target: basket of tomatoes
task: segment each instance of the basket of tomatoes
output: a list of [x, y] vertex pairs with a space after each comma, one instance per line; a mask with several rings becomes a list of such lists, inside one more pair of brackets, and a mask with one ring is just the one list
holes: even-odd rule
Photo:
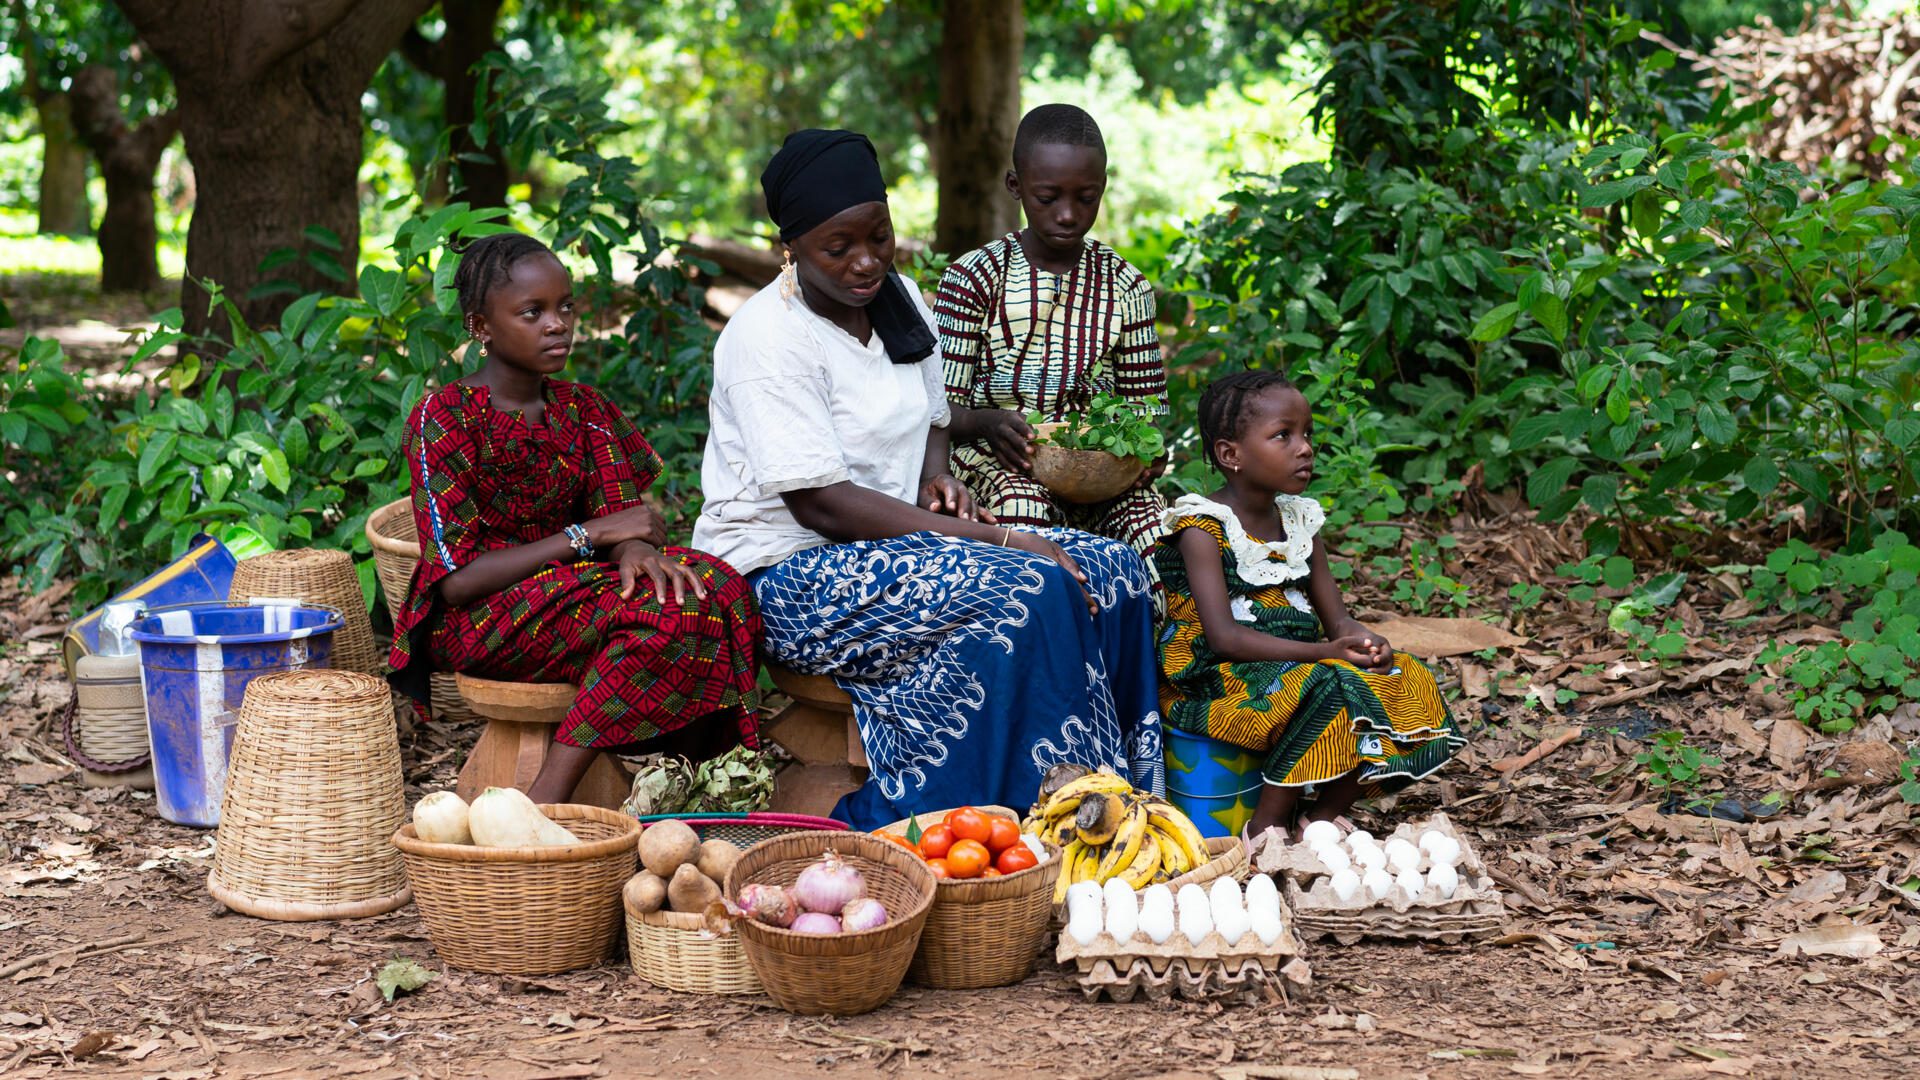
[[1014, 811], [989, 805], [923, 814], [876, 831], [924, 858], [936, 877], [935, 898], [907, 977], [918, 984], [944, 989], [972, 989], [1009, 985], [1025, 978], [1033, 968], [1049, 928], [1054, 885], [1062, 865], [1059, 847], [1022, 834]]

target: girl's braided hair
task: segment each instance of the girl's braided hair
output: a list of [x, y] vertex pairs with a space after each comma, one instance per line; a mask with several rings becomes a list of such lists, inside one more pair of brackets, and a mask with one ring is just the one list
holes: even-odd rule
[[450, 242], [449, 248], [463, 257], [453, 279], [467, 330], [471, 333], [473, 329], [472, 319], [483, 307], [490, 291], [498, 284], [511, 280], [511, 267], [520, 260], [536, 254], [552, 255], [551, 249], [535, 238], [515, 231], [490, 235], [466, 242]]
[[1201, 444], [1206, 462], [1217, 471], [1222, 469], [1213, 451], [1216, 440], [1235, 440], [1241, 436], [1247, 403], [1266, 391], [1277, 388], [1296, 389], [1290, 380], [1277, 371], [1244, 370], [1224, 376], [1211, 383], [1202, 394], [1198, 409], [1198, 418]]

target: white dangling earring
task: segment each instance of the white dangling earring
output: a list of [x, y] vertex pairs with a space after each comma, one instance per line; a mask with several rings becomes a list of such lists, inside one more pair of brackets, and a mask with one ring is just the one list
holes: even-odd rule
[[783, 252], [783, 263], [780, 273], [780, 295], [784, 303], [790, 307], [790, 300], [800, 292], [797, 280], [797, 274], [791, 258], [791, 251], [788, 249]]

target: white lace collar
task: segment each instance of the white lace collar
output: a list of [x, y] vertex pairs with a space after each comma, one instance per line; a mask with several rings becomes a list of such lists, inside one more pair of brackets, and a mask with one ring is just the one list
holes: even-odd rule
[[1280, 494], [1274, 500], [1286, 536], [1276, 542], [1265, 542], [1249, 537], [1232, 508], [1196, 494], [1188, 494], [1177, 499], [1164, 513], [1163, 526], [1170, 531], [1180, 517], [1196, 515], [1213, 518], [1222, 524], [1241, 579], [1253, 585], [1277, 585], [1307, 577], [1314, 538], [1325, 523], [1325, 512], [1317, 501], [1309, 497]]

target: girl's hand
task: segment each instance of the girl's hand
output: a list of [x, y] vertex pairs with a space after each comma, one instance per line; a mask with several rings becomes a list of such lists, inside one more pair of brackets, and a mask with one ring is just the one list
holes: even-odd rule
[[620, 575], [622, 599], [631, 599], [642, 574], [651, 581], [656, 600], [664, 606], [670, 592], [675, 603], [683, 606], [689, 593], [702, 601], [708, 597], [705, 586], [693, 569], [678, 560], [663, 553], [650, 543], [635, 540], [622, 543], [614, 552]]
[[1002, 465], [1021, 474], [1030, 473], [1035, 431], [1019, 413], [1009, 410], [978, 410], [976, 423], [980, 426], [982, 436]]
[[966, 520], [994, 523], [996, 519], [990, 512], [976, 505], [969, 490], [953, 476], [944, 473], [922, 479], [919, 501], [920, 508]]
[[1135, 490], [1151, 488], [1157, 480], [1165, 474], [1169, 465], [1169, 456], [1163, 455], [1151, 463], [1144, 470], [1133, 486]]
[[1391, 671], [1394, 650], [1384, 637], [1370, 630], [1364, 624], [1349, 618], [1339, 624], [1340, 630], [1335, 639], [1354, 637], [1361, 640], [1372, 659], [1367, 663], [1354, 662], [1356, 666], [1381, 674]]
[[1379, 663], [1375, 639], [1372, 635], [1364, 633], [1347, 633], [1329, 642], [1327, 659], [1344, 661], [1360, 669], [1374, 669]]
[[664, 518], [645, 504], [637, 504], [620, 511], [587, 522], [585, 526], [590, 540], [597, 549], [612, 548], [629, 541], [642, 541], [657, 548], [667, 542], [667, 533]]
[[1097, 616], [1099, 612], [1098, 604], [1088, 589], [1089, 578], [1066, 551], [1055, 543], [1036, 533], [1014, 529], [1007, 537], [1007, 546], [1051, 559], [1069, 573], [1079, 585], [1084, 596], [1090, 613]]

